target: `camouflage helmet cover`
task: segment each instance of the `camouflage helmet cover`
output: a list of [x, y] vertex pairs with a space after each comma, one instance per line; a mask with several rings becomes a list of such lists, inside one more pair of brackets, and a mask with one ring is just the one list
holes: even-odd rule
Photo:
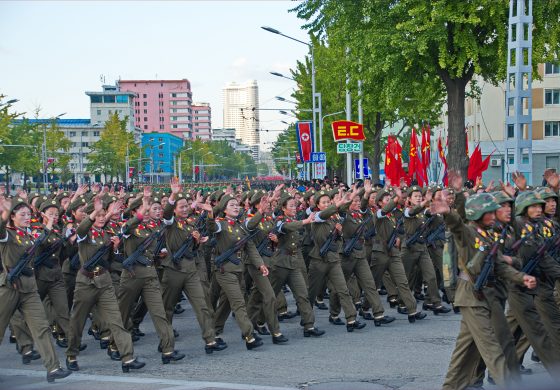
[[493, 195], [486, 193], [482, 193], [478, 194], [474, 194], [468, 198], [465, 204], [465, 211], [467, 219], [473, 221], [479, 220], [485, 213], [492, 212], [498, 210], [500, 207]]
[[520, 193], [517, 197], [515, 201], [515, 213], [517, 217], [523, 214], [527, 207], [538, 204], [545, 204], [546, 202], [542, 199], [540, 194], [535, 191], [525, 191]]

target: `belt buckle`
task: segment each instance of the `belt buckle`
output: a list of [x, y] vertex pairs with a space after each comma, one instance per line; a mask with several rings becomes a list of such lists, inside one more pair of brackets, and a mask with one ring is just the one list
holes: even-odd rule
[[241, 260], [242, 256], [241, 252], [237, 252], [236, 255], [239, 260], [240, 258]]
[[96, 277], [100, 275], [102, 270], [102, 268], [98, 266], [93, 270], [93, 276]]

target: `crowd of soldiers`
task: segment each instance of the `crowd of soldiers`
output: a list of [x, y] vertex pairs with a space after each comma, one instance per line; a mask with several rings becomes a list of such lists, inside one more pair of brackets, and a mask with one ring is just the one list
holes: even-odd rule
[[[121, 361], [123, 372], [140, 369], [146, 364], [134, 357], [133, 344], [145, 336], [139, 327], [148, 311], [160, 341], [158, 348], [164, 365], [186, 357], [175, 348], [174, 314], [180, 311], [180, 299], [185, 294], [196, 316], [207, 355], [228, 348], [220, 336], [232, 312], [248, 351], [263, 345], [263, 336], [271, 336], [273, 345], [287, 343], [279, 322], [299, 315], [303, 337], [320, 337], [326, 332], [315, 325], [314, 310], [329, 310], [329, 324], [346, 326], [347, 332], [361, 331], [369, 320], [376, 326], [390, 325], [396, 318], [385, 314], [380, 295], [387, 295], [387, 302], [413, 324], [431, 311], [434, 315], [461, 313], [461, 328], [443, 388], [462, 389], [481, 386], [487, 368], [490, 380], [503, 386], [519, 380], [521, 374], [530, 372], [521, 363], [530, 345], [534, 348], [533, 359], [541, 361], [552, 376], [559, 376], [560, 348], [560, 303], [558, 299], [560, 243], [558, 196], [559, 182], [557, 173], [546, 171], [546, 187], [530, 188], [522, 174], [514, 174], [515, 187], [509, 184], [464, 186], [460, 176], [451, 172], [449, 188], [388, 183], [383, 186], [364, 180], [350, 187], [322, 182], [303, 190], [281, 184], [272, 190], [227, 187], [207, 192], [185, 189], [175, 180], [165, 192], [145, 187], [137, 194], [84, 185], [71, 192], [59, 191], [51, 195], [19, 191], [11, 198], [0, 191], [0, 300], [0, 341], [8, 328], [25, 365], [42, 357], [49, 383], [79, 370], [78, 355], [86, 347], [81, 340], [88, 318], [92, 320], [88, 333], [97, 339], [112, 360]], [[66, 349], [66, 370], [60, 366], [51, 336], [59, 347]], [[288, 286], [298, 307], [296, 312], [289, 311], [284, 288]], [[450, 254], [450, 272], [443, 269], [444, 252]]]

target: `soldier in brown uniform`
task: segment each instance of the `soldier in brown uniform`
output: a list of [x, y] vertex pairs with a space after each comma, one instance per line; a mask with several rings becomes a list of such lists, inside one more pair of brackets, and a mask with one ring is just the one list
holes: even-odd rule
[[[376, 327], [393, 322], [396, 318], [389, 316], [384, 316], [384, 309], [382, 305], [372, 273], [369, 267], [369, 262], [366, 254], [365, 243], [363, 236], [367, 225], [361, 226], [366, 222], [363, 220], [372, 220], [373, 215], [366, 216], [369, 210], [360, 211], [362, 199], [359, 195], [353, 193], [352, 201], [344, 216], [344, 220], [342, 230], [343, 241], [342, 260], [342, 269], [347, 282], [351, 275], [355, 275], [360, 287], [364, 291], [364, 295], [368, 302], [372, 307], [373, 315], [370, 311], [362, 312], [362, 317], [367, 320], [373, 320]], [[331, 312], [339, 312], [340, 306], [337, 297], [332, 297], [330, 302]], [[367, 199], [371, 191], [371, 184], [367, 179], [364, 186]]]
[[404, 211], [404, 229], [405, 233], [404, 237], [402, 253], [403, 264], [409, 281], [409, 287], [413, 290], [413, 274], [416, 266], [421, 273], [422, 280], [426, 281], [428, 288], [428, 298], [425, 306], [436, 314], [443, 313], [448, 313], [450, 309], [442, 305], [433, 264], [431, 260], [425, 243], [427, 223], [425, 219], [425, 215], [432, 216], [426, 208], [431, 199], [431, 192], [427, 192], [425, 200], [422, 199], [422, 189], [418, 186], [412, 186], [408, 188], [407, 196], [408, 207]]
[[[262, 340], [254, 335], [252, 324], [247, 314], [242, 285], [242, 276], [245, 264], [251, 264], [261, 272], [263, 276], [268, 276], [269, 271], [259, 255], [252, 241], [247, 239], [249, 235], [237, 219], [240, 211], [238, 200], [229, 195], [224, 195], [220, 201], [216, 211], [225, 214], [225, 218], [215, 219], [214, 211], [211, 205], [204, 204], [202, 208], [208, 212], [207, 229], [210, 234], [215, 234], [217, 240], [215, 256], [219, 256], [233, 248], [239, 249], [221, 264], [216, 264], [217, 269], [214, 274], [216, 281], [227, 298], [246, 343], [246, 348], [250, 350], [262, 345]], [[242, 247], [238, 248], [240, 240], [246, 241]]]
[[[403, 264], [401, 260], [399, 246], [401, 240], [397, 237], [394, 244], [390, 247], [389, 242], [394, 234], [398, 236], [397, 225], [397, 218], [393, 215], [401, 193], [398, 188], [394, 197], [389, 192], [383, 189], [378, 192], [376, 198], [376, 202], [379, 208], [374, 216], [375, 228], [377, 233], [373, 240], [372, 253], [372, 265], [374, 280], [381, 280], [385, 272], [388, 271], [390, 277], [395, 283], [400, 298], [406, 307], [409, 322], [413, 323], [426, 317], [426, 313], [418, 312], [416, 302], [410, 290]], [[390, 296], [391, 292], [388, 289], [388, 300], [395, 299], [396, 301], [396, 296]]]
[[[145, 363], [134, 359], [132, 342], [130, 334], [124, 328], [111, 278], [108, 272], [110, 257], [114, 254], [112, 250], [120, 244], [118, 236], [109, 237], [104, 228], [107, 221], [114, 213], [118, 214], [120, 210], [120, 202], [113, 203], [107, 212], [104, 210], [102, 201], [97, 196], [93, 203], [85, 209], [91, 213], [80, 224], [76, 230], [81, 267], [76, 279], [76, 287], [68, 337], [68, 344], [66, 364], [69, 369], [75, 371], [79, 370], [77, 359], [82, 334], [86, 319], [94, 305], [97, 306], [97, 311], [108, 325], [121, 356], [123, 372], [144, 367]], [[86, 269], [85, 265], [97, 254], [103, 254], [92, 270]]]
[[[491, 318], [491, 312], [494, 308], [485, 297], [487, 293], [492, 294], [492, 284], [485, 284], [477, 298], [474, 287], [483, 266], [484, 260], [499, 237], [491, 229], [495, 222], [495, 211], [500, 207], [489, 193], [469, 197], [465, 206], [467, 219], [471, 221], [467, 226], [455, 211], [451, 211], [445, 199], [437, 199], [430, 208], [433, 213], [444, 214], [445, 222], [453, 234], [458, 247], [459, 257], [464, 263], [460, 264], [461, 272], [457, 288], [455, 304], [461, 308], [462, 318], [461, 327], [444, 384], [443, 389], [464, 389], [471, 384], [472, 376], [478, 365], [481, 356], [493, 378], [500, 386], [510, 382], [511, 378], [502, 346], [495, 335]], [[509, 281], [532, 288], [536, 286], [536, 278], [518, 272], [508, 264], [499, 250], [494, 260], [494, 274]]]
[[[337, 196], [334, 205], [326, 191], [321, 191], [315, 194], [315, 202], [319, 210], [315, 215], [315, 222], [311, 226], [311, 232], [313, 236], [314, 246], [310, 253], [311, 260], [309, 270], [309, 300], [314, 300], [322, 289], [326, 281], [330, 281], [331, 293], [337, 294], [345, 314], [347, 331], [352, 332], [356, 329], [363, 329], [366, 324], [356, 320], [356, 310], [349, 293], [342, 269], [340, 259], [342, 227], [338, 214], [342, 206], [348, 204], [352, 195], [348, 193], [343, 196]], [[331, 315], [328, 320], [335, 325], [344, 325], [340, 318]], [[321, 254], [321, 249], [327, 244], [326, 253]]]
[[[71, 373], [61, 368], [50, 337], [50, 330], [40, 298], [37, 292], [37, 286], [31, 265], [27, 264], [19, 277], [13, 281], [8, 280], [8, 275], [11, 270], [18, 265], [27, 250], [33, 247], [36, 237], [31, 237], [27, 230], [30, 226], [31, 210], [23, 198], [16, 196], [11, 202], [3, 197], [4, 191], [1, 191], [0, 200], [0, 257], [2, 261], [2, 272], [0, 276], [0, 299], [2, 303], [0, 307], [0, 340], [4, 338], [4, 333], [14, 312], [19, 309], [31, 333], [44, 362], [47, 372], [47, 382], [52, 382], [56, 379], [67, 377]], [[47, 225], [47, 229], [52, 226], [52, 221]]]
[[[227, 345], [216, 338], [212, 315], [206, 303], [205, 295], [200, 280], [198, 267], [195, 261], [198, 244], [207, 241], [209, 237], [202, 237], [193, 225], [195, 221], [191, 216], [197, 205], [192, 202], [192, 197], [188, 194], [181, 192], [181, 187], [177, 181], [172, 181], [171, 186], [172, 192], [164, 209], [163, 222], [167, 226], [165, 232], [168, 257], [163, 261], [164, 271], [162, 279], [163, 299], [168, 321], [172, 324], [173, 310], [178, 298], [182, 292], [186, 294], [197, 317], [202, 333], [202, 337], [206, 344], [205, 349], [207, 354], [225, 349]], [[179, 250], [183, 251], [183, 254], [175, 255]]]

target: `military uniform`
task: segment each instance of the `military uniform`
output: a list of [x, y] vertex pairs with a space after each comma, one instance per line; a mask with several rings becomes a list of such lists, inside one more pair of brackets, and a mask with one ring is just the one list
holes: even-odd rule
[[[0, 307], [0, 340], [4, 338], [4, 333], [15, 311], [20, 311], [31, 333], [48, 372], [47, 377], [49, 381], [55, 380], [51, 376], [59, 370], [60, 364], [50, 337], [50, 330], [43, 306], [37, 291], [37, 284], [32, 268], [28, 265], [16, 282], [17, 288], [11, 285], [7, 279], [9, 271], [16, 266], [23, 255], [33, 244], [38, 237], [29, 235], [26, 230], [15, 227], [7, 228], [7, 221], [0, 220], [0, 255], [3, 270], [0, 276], [0, 299], [2, 303]], [[23, 199], [15, 197], [12, 201], [12, 210], [21, 204], [25, 204]]]
[[[474, 284], [483, 266], [484, 260], [488, 252], [499, 236], [490, 230], [486, 229], [474, 224], [465, 225], [457, 212], [453, 211], [444, 216], [445, 223], [450, 229], [454, 236], [458, 249], [461, 273], [458, 280], [455, 305], [461, 308], [462, 317], [461, 326], [444, 384], [442, 389], [463, 389], [471, 384], [473, 374], [477, 369], [481, 357], [483, 359], [493, 379], [500, 385], [504, 385], [517, 377], [511, 375], [502, 346], [496, 337], [492, 317], [492, 310], [502, 311], [501, 306], [497, 307], [492, 305], [487, 296], [494, 296], [493, 284], [487, 283], [482, 290], [482, 296], [480, 300], [475, 297]], [[500, 206], [494, 201], [494, 197], [489, 194], [480, 194], [469, 198], [466, 205], [469, 220], [479, 220], [484, 213], [496, 211]], [[506, 263], [499, 252], [494, 262], [494, 275], [522, 286], [523, 274], [517, 271]]]

